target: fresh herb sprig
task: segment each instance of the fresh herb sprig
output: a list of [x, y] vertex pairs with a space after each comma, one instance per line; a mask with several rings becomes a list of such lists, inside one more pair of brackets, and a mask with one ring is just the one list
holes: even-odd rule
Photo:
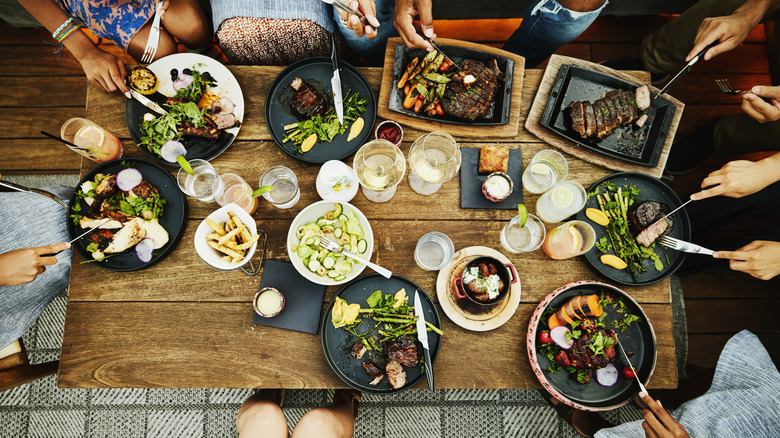
[[282, 139], [282, 143], [292, 141], [297, 151], [300, 152], [300, 147], [304, 140], [312, 134], [317, 134], [318, 142], [323, 142], [330, 143], [336, 135], [345, 133], [348, 123], [346, 122], [354, 122], [365, 110], [368, 98], [360, 99], [358, 94], [348, 90], [344, 102], [344, 125], [339, 123], [334, 107], [329, 108], [323, 116], [318, 114], [307, 120], [283, 126], [287, 135]]

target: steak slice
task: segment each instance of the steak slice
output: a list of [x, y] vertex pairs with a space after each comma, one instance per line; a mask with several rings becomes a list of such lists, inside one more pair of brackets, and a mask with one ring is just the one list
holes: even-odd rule
[[407, 380], [407, 376], [400, 363], [395, 361], [391, 361], [386, 364], [385, 370], [388, 381], [393, 389], [398, 389], [404, 386]]
[[608, 120], [605, 124], [606, 124], [607, 132], [609, 133], [615, 129], [620, 125], [620, 120], [616, 106], [611, 98], [607, 98], [603, 100], [604, 105], [607, 110]]
[[574, 101], [569, 104], [569, 113], [571, 117], [572, 123], [572, 127], [580, 136], [585, 137], [586, 133], [585, 116], [583, 102]]
[[[494, 101], [500, 73], [496, 60], [492, 59], [486, 63], [472, 59], [468, 59], [463, 64], [460, 71], [448, 82], [441, 103], [442, 108], [444, 112], [453, 116], [471, 121], [489, 114]], [[470, 82], [471, 78], [475, 79]]]
[[593, 104], [595, 114], [596, 124], [596, 137], [601, 138], [605, 137], [607, 134], [605, 126], [604, 111], [603, 103], [600, 99]]
[[289, 102], [292, 110], [295, 115], [302, 119], [308, 119], [318, 114], [323, 115], [328, 108], [328, 103], [324, 96], [309, 83], [299, 78], [296, 78], [290, 85], [295, 91]]
[[370, 383], [373, 387], [374, 386], [378, 385], [383, 378], [385, 374], [378, 366], [374, 361], [369, 359], [364, 361], [362, 365], [366, 371], [369, 376], [373, 379]]
[[595, 111], [593, 107], [589, 101], [585, 101], [583, 105], [585, 110], [586, 132], [586, 136], [584, 137], [590, 138], [595, 136], [597, 132], [597, 124], [596, 120]]
[[391, 361], [395, 361], [405, 366], [412, 368], [416, 367], [418, 363], [418, 349], [414, 338], [407, 336], [400, 336], [388, 346], [388, 359]]

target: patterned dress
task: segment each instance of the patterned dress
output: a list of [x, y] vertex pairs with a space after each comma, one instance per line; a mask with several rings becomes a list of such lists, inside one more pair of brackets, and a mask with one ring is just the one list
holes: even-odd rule
[[57, 0], [60, 7], [68, 14], [81, 20], [96, 36], [108, 39], [127, 52], [130, 41], [154, 14], [156, 2], [152, 0]]

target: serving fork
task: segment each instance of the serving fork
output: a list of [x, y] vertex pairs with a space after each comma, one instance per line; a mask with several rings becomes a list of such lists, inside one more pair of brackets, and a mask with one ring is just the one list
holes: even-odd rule
[[359, 257], [350, 251], [344, 249], [336, 243], [323, 236], [319, 238], [318, 245], [332, 252], [342, 253], [348, 257], [365, 264], [386, 278], [390, 278], [392, 274], [389, 270]]
[[151, 64], [156, 54], [160, 35], [160, 27], [161, 13], [163, 2], [157, 3], [155, 12], [146, 47], [141, 58], [142, 63]]
[[690, 253], [696, 254], [713, 255], [714, 251], [704, 248], [698, 245], [667, 236], [662, 236], [657, 240], [660, 244], [674, 250]]

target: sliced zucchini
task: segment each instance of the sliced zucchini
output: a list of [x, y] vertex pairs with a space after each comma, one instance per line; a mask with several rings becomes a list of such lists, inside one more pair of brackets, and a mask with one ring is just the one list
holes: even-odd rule
[[296, 231], [296, 237], [300, 238], [303, 237], [306, 230], [306, 225], [301, 225]]
[[315, 242], [316, 239], [313, 237], [308, 237], [305, 242], [306, 245], [313, 245], [317, 244]]
[[342, 214], [338, 217], [339, 219], [342, 223], [346, 223], [347, 222], [349, 218], [346, 215]]
[[320, 258], [320, 252], [317, 250], [313, 250], [315, 251], [311, 254], [310, 259], [317, 260], [321, 259]]
[[334, 279], [339, 276], [341, 275], [338, 271], [332, 270], [327, 273], [327, 276]]
[[318, 227], [322, 228], [323, 227], [331, 224], [330, 220], [327, 219], [323, 217], [323, 218], [318, 219], [316, 223]]
[[361, 254], [365, 252], [367, 248], [367, 244], [366, 240], [362, 239], [358, 241], [357, 247], [357, 251]]
[[331, 269], [333, 268], [335, 264], [335, 260], [333, 257], [329, 256], [325, 257], [322, 261], [322, 265], [327, 269]]
[[335, 281], [340, 281], [345, 279], [347, 277], [344, 275], [339, 275], [339, 276], [334, 278]]
[[331, 213], [333, 213], [333, 218], [335, 218], [341, 216], [343, 212], [343, 208], [341, 204], [339, 203], [335, 203], [334, 206], [335, 206], [335, 210]]
[[333, 232], [333, 233], [336, 238], [340, 238], [343, 232], [341, 228], [335, 228]]
[[321, 267], [321, 263], [317, 260], [313, 258], [309, 260], [307, 267], [308, 267], [310, 271], [315, 272]]
[[322, 263], [324, 258], [326, 258], [330, 253], [331, 252], [326, 249], [322, 249], [320, 252], [319, 258], [318, 256], [317, 259]]
[[350, 244], [346, 244], [344, 245], [343, 246], [343, 250], [350, 251], [351, 251], [352, 248]]
[[354, 234], [349, 234], [350, 238], [350, 246], [353, 248], [357, 248], [358, 237]]

